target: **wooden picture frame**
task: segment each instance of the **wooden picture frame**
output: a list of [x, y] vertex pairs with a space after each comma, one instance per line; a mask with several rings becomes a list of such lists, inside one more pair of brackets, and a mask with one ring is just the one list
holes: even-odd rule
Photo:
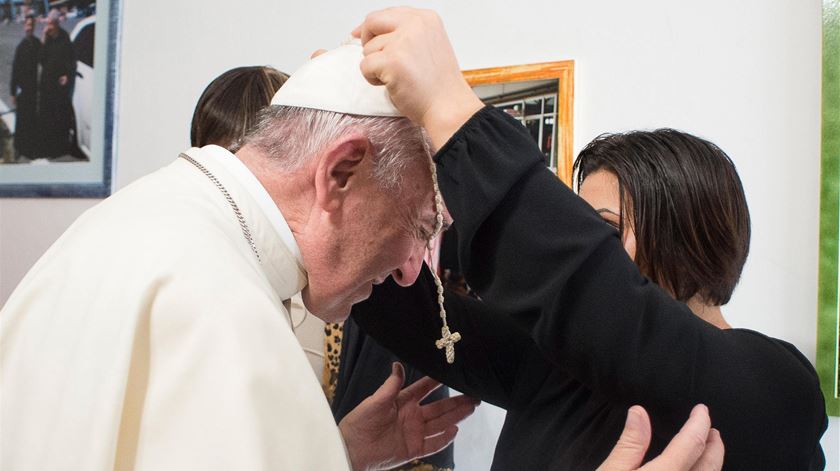
[[556, 147], [556, 174], [561, 181], [572, 187], [572, 169], [574, 160], [573, 149], [574, 72], [574, 60], [559, 61], [469, 70], [463, 72], [464, 76], [469, 84], [473, 87], [496, 84], [549, 80], [557, 80], [557, 91], [556, 120], [553, 129], [555, 136], [553, 142]]
[[819, 259], [817, 369], [825, 399], [828, 415], [840, 416], [840, 304], [838, 296], [840, 244], [840, 0], [824, 0], [823, 5], [822, 143], [821, 154], [820, 236]]

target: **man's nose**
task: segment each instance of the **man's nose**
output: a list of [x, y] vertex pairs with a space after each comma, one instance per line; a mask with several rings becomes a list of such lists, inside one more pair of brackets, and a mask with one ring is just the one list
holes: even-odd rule
[[397, 269], [393, 271], [392, 275], [396, 283], [401, 286], [406, 287], [413, 285], [419, 275], [422, 268], [423, 260], [423, 256], [425, 249], [425, 245], [420, 243], [419, 247], [414, 250], [409, 258], [401, 265]]

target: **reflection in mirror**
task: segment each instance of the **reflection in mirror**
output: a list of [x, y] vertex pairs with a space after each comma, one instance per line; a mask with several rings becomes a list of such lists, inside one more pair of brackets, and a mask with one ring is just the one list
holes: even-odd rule
[[552, 169], [562, 181], [571, 186], [571, 175], [573, 159], [572, 152], [573, 78], [573, 60], [464, 71], [464, 76], [482, 101], [486, 104], [500, 108], [526, 127], [543, 154], [546, 166]]
[[492, 84], [474, 87], [474, 91], [484, 103], [501, 109], [524, 125], [527, 129], [544, 154], [546, 165], [556, 171], [557, 167], [555, 130], [557, 93], [558, 91], [557, 80], [537, 80], [524, 82]]

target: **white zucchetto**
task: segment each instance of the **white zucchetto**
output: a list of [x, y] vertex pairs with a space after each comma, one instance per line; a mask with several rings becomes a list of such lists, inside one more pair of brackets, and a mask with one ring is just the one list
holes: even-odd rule
[[361, 73], [360, 66], [363, 56], [363, 49], [359, 40], [354, 39], [344, 45], [315, 57], [294, 72], [273, 97], [270, 105], [280, 105], [314, 109], [349, 114], [367, 116], [400, 117], [405, 116], [392, 104], [386, 86], [375, 86], [369, 83]]

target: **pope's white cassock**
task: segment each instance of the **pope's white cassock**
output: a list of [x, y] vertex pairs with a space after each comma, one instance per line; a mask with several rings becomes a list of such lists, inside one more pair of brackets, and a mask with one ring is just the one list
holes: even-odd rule
[[30, 271], [0, 313], [0, 349], [2, 372], [0, 388], [0, 469], [5, 470], [349, 470], [343, 442], [320, 387], [290, 327], [284, 303], [306, 285], [306, 276], [294, 238], [275, 204], [251, 172], [236, 157], [221, 147], [211, 146], [186, 152], [215, 176], [237, 206], [249, 230], [256, 250], [248, 242], [232, 206], [215, 183], [184, 157], [129, 186], [82, 215]]

